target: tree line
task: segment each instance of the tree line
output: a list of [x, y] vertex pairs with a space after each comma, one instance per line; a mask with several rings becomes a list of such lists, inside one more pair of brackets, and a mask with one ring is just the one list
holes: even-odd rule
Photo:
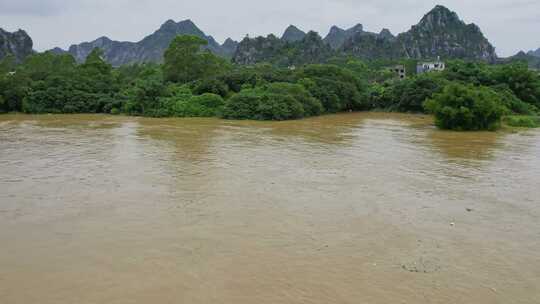
[[[445, 71], [418, 75], [411, 74], [402, 81], [386, 68], [393, 62], [377, 61], [364, 62], [350, 57], [336, 57], [323, 64], [309, 64], [295, 68], [279, 68], [268, 63], [249, 66], [235, 65], [201, 48], [208, 42], [195, 36], [177, 36], [165, 52], [163, 64], [136, 64], [114, 68], [103, 60], [101, 50], [95, 49], [82, 64], [77, 64], [70, 54], [58, 55], [48, 52], [31, 55], [22, 64], [16, 65], [13, 57], [5, 57], [0, 63], [0, 112], [51, 113], [104, 113], [159, 117], [221, 117], [227, 119], [281, 120], [298, 119], [330, 113], [374, 110], [433, 114], [439, 128], [458, 130], [492, 130], [499, 127], [503, 118], [510, 124], [520, 126], [535, 126], [540, 106], [540, 76], [537, 72], [529, 70], [526, 63], [514, 62], [502, 65], [490, 65], [481, 62], [449, 61]], [[414, 70], [415, 62], [401, 61], [410, 71]]]

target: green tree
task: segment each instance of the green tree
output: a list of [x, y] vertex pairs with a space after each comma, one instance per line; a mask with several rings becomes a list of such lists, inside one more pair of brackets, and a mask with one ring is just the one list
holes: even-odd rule
[[225, 102], [225, 106], [223, 112], [223, 117], [229, 119], [258, 119], [258, 106], [262, 101], [263, 95], [260, 90], [254, 89], [245, 89], [234, 95]]
[[223, 80], [213, 77], [211, 78], [205, 78], [197, 81], [192, 84], [192, 89], [194, 94], [200, 95], [206, 93], [210, 93], [219, 95], [222, 97], [226, 97], [229, 93], [229, 88], [227, 84]]
[[[102, 112], [106, 108], [109, 112], [113, 101], [113, 94], [118, 91], [112, 71], [112, 67], [103, 60], [101, 50], [95, 48], [87, 58], [84, 64], [76, 66], [75, 61], [71, 55], [56, 55], [50, 52], [30, 56], [23, 64], [20, 69], [20, 74], [26, 77], [29, 81], [29, 89], [23, 100], [22, 111], [33, 113], [89, 113]], [[20, 75], [18, 70], [15, 76]]]
[[323, 108], [319, 100], [313, 97], [302, 85], [287, 83], [272, 83], [255, 88], [247, 88], [234, 95], [226, 101], [223, 113], [223, 118], [236, 119], [273, 120], [280, 120], [297, 119], [320, 114], [323, 112]]
[[103, 50], [98, 48], [94, 48], [90, 54], [87, 57], [84, 63], [80, 67], [84, 70], [90, 70], [95, 73], [104, 74], [109, 74], [112, 70], [112, 66], [103, 59], [104, 55]]
[[[136, 80], [133, 86], [131, 86], [121, 93], [125, 100], [123, 111], [129, 114], [138, 115], [155, 116], [156, 110], [158, 110], [160, 105], [160, 98], [166, 96], [167, 96], [167, 88], [162, 79], [161, 74], [156, 73]], [[158, 116], [164, 116], [163, 114]]]
[[520, 99], [525, 102], [540, 108], [540, 76], [537, 71], [529, 70], [527, 64], [518, 62], [509, 64], [501, 65], [496, 67], [493, 73], [493, 78], [497, 84], [506, 84], [511, 91]]
[[461, 130], [493, 130], [499, 127], [501, 119], [504, 112], [504, 107], [498, 94], [493, 90], [487, 87], [476, 87], [469, 85], [464, 85], [455, 83], [445, 87], [441, 93], [435, 94], [433, 98], [426, 101], [425, 106], [427, 111], [435, 115], [436, 124], [440, 129]]
[[484, 62], [477, 62], [458, 60], [454, 60], [447, 62], [447, 66], [443, 74], [444, 78], [450, 81], [456, 81], [461, 82], [466, 84], [481, 85], [487, 86], [494, 84], [494, 81], [492, 73], [492, 69]]
[[441, 91], [446, 83], [443, 78], [440, 77], [436, 74], [424, 74], [414, 77], [407, 78], [403, 80], [397, 80], [389, 83], [385, 89], [373, 105], [376, 108], [384, 109], [389, 111], [406, 112], [411, 112], [420, 113], [424, 111], [423, 105], [427, 98], [431, 98], [436, 93]]
[[0, 94], [3, 98], [4, 102], [3, 108], [5, 112], [17, 111], [21, 111], [22, 107], [22, 102], [24, 98], [27, 94], [29, 90], [31, 82], [25, 75], [17, 71], [14, 75], [0, 75]]
[[326, 112], [333, 113], [342, 111], [361, 110], [367, 109], [369, 100], [368, 89], [367, 83], [355, 76], [353, 72], [335, 65], [308, 65], [297, 72], [297, 77], [302, 85], [316, 98], [320, 100]]
[[518, 98], [510, 88], [505, 84], [502, 84], [490, 87], [495, 90], [500, 97], [506, 109], [506, 114], [534, 115], [537, 113], [538, 109], [533, 105], [525, 102]]
[[103, 51], [96, 47], [87, 57], [84, 63], [77, 67], [78, 87], [82, 90], [95, 94], [111, 94], [117, 90], [117, 84], [113, 75], [113, 67], [103, 59]]
[[259, 104], [257, 108], [257, 114], [255, 118], [259, 120], [278, 120], [276, 121], [285, 120], [296, 119], [304, 117], [305, 113], [302, 104], [295, 99], [289, 95], [275, 94], [267, 92], [268, 93], [263, 94]]
[[230, 119], [242, 119], [265, 120], [285, 120], [302, 118], [305, 112], [301, 103], [289, 95], [271, 93], [262, 88], [245, 89], [234, 95], [225, 103], [225, 107], [223, 111], [223, 117]]
[[11, 72], [15, 71], [16, 65], [16, 57], [11, 54], [9, 54], [6, 56], [1, 60], [0, 61], [0, 75], [4, 75], [10, 72]]
[[76, 63], [74, 58], [70, 55], [57, 55], [50, 52], [43, 53], [40, 53], [30, 56], [26, 59], [17, 73], [22, 73], [33, 81], [38, 81], [43, 80], [52, 75], [61, 75], [65, 77], [74, 77]]
[[265, 91], [272, 94], [281, 95], [287, 95], [291, 97], [302, 106], [302, 116], [305, 117], [311, 116], [315, 116], [319, 115], [323, 113], [324, 109], [320, 101], [312, 96], [302, 85], [289, 83], [277, 82], [269, 84], [265, 87]]
[[164, 67], [165, 79], [172, 82], [185, 83], [210, 76], [222, 73], [227, 67], [226, 61], [214, 55], [208, 51], [202, 50], [203, 46], [207, 45], [207, 41], [197, 36], [186, 35], [182, 35], [176, 37], [171, 43], [164, 56]]

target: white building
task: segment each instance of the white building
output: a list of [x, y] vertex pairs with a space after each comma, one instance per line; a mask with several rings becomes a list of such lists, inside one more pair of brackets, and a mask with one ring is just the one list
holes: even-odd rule
[[432, 62], [423, 62], [418, 64], [417, 67], [417, 73], [420, 74], [435, 71], [444, 71], [446, 67], [445, 63], [439, 60], [438, 61]]

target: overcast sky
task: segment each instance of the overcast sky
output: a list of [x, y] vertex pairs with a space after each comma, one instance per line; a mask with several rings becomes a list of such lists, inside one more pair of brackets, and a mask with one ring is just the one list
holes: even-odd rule
[[56, 46], [67, 48], [70, 44], [93, 40], [101, 36], [107, 36], [113, 40], [137, 41], [156, 30], [167, 19], [180, 20], [191, 19], [206, 33], [221, 42], [228, 37], [239, 40], [247, 34], [251, 36], [273, 33], [281, 35], [286, 26], [292, 23], [305, 30], [316, 30], [324, 37], [332, 24], [347, 28], [361, 22], [366, 30], [379, 32], [385, 26], [395, 34], [405, 31], [418, 22], [422, 16], [437, 4], [442, 4], [457, 12], [467, 23], [476, 23], [496, 48], [500, 56], [514, 55], [517, 51], [540, 48], [540, 0], [458, 0], [438, 1], [416, 0], [232, 0], [225, 1], [209, 0], [7, 0], [0, 0], [0, 27], [12, 31], [21, 28], [27, 31], [34, 40], [34, 49], [42, 51]]

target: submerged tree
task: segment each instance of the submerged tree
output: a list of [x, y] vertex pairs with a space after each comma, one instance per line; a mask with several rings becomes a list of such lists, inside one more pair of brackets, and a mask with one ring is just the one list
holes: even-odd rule
[[445, 87], [441, 93], [435, 94], [433, 98], [426, 101], [425, 106], [427, 110], [435, 115], [436, 124], [439, 128], [444, 129], [468, 131], [471, 130], [496, 130], [500, 125], [501, 118], [504, 112], [504, 106], [499, 96], [493, 89], [486, 87], [475, 87], [470, 85], [452, 84]]

